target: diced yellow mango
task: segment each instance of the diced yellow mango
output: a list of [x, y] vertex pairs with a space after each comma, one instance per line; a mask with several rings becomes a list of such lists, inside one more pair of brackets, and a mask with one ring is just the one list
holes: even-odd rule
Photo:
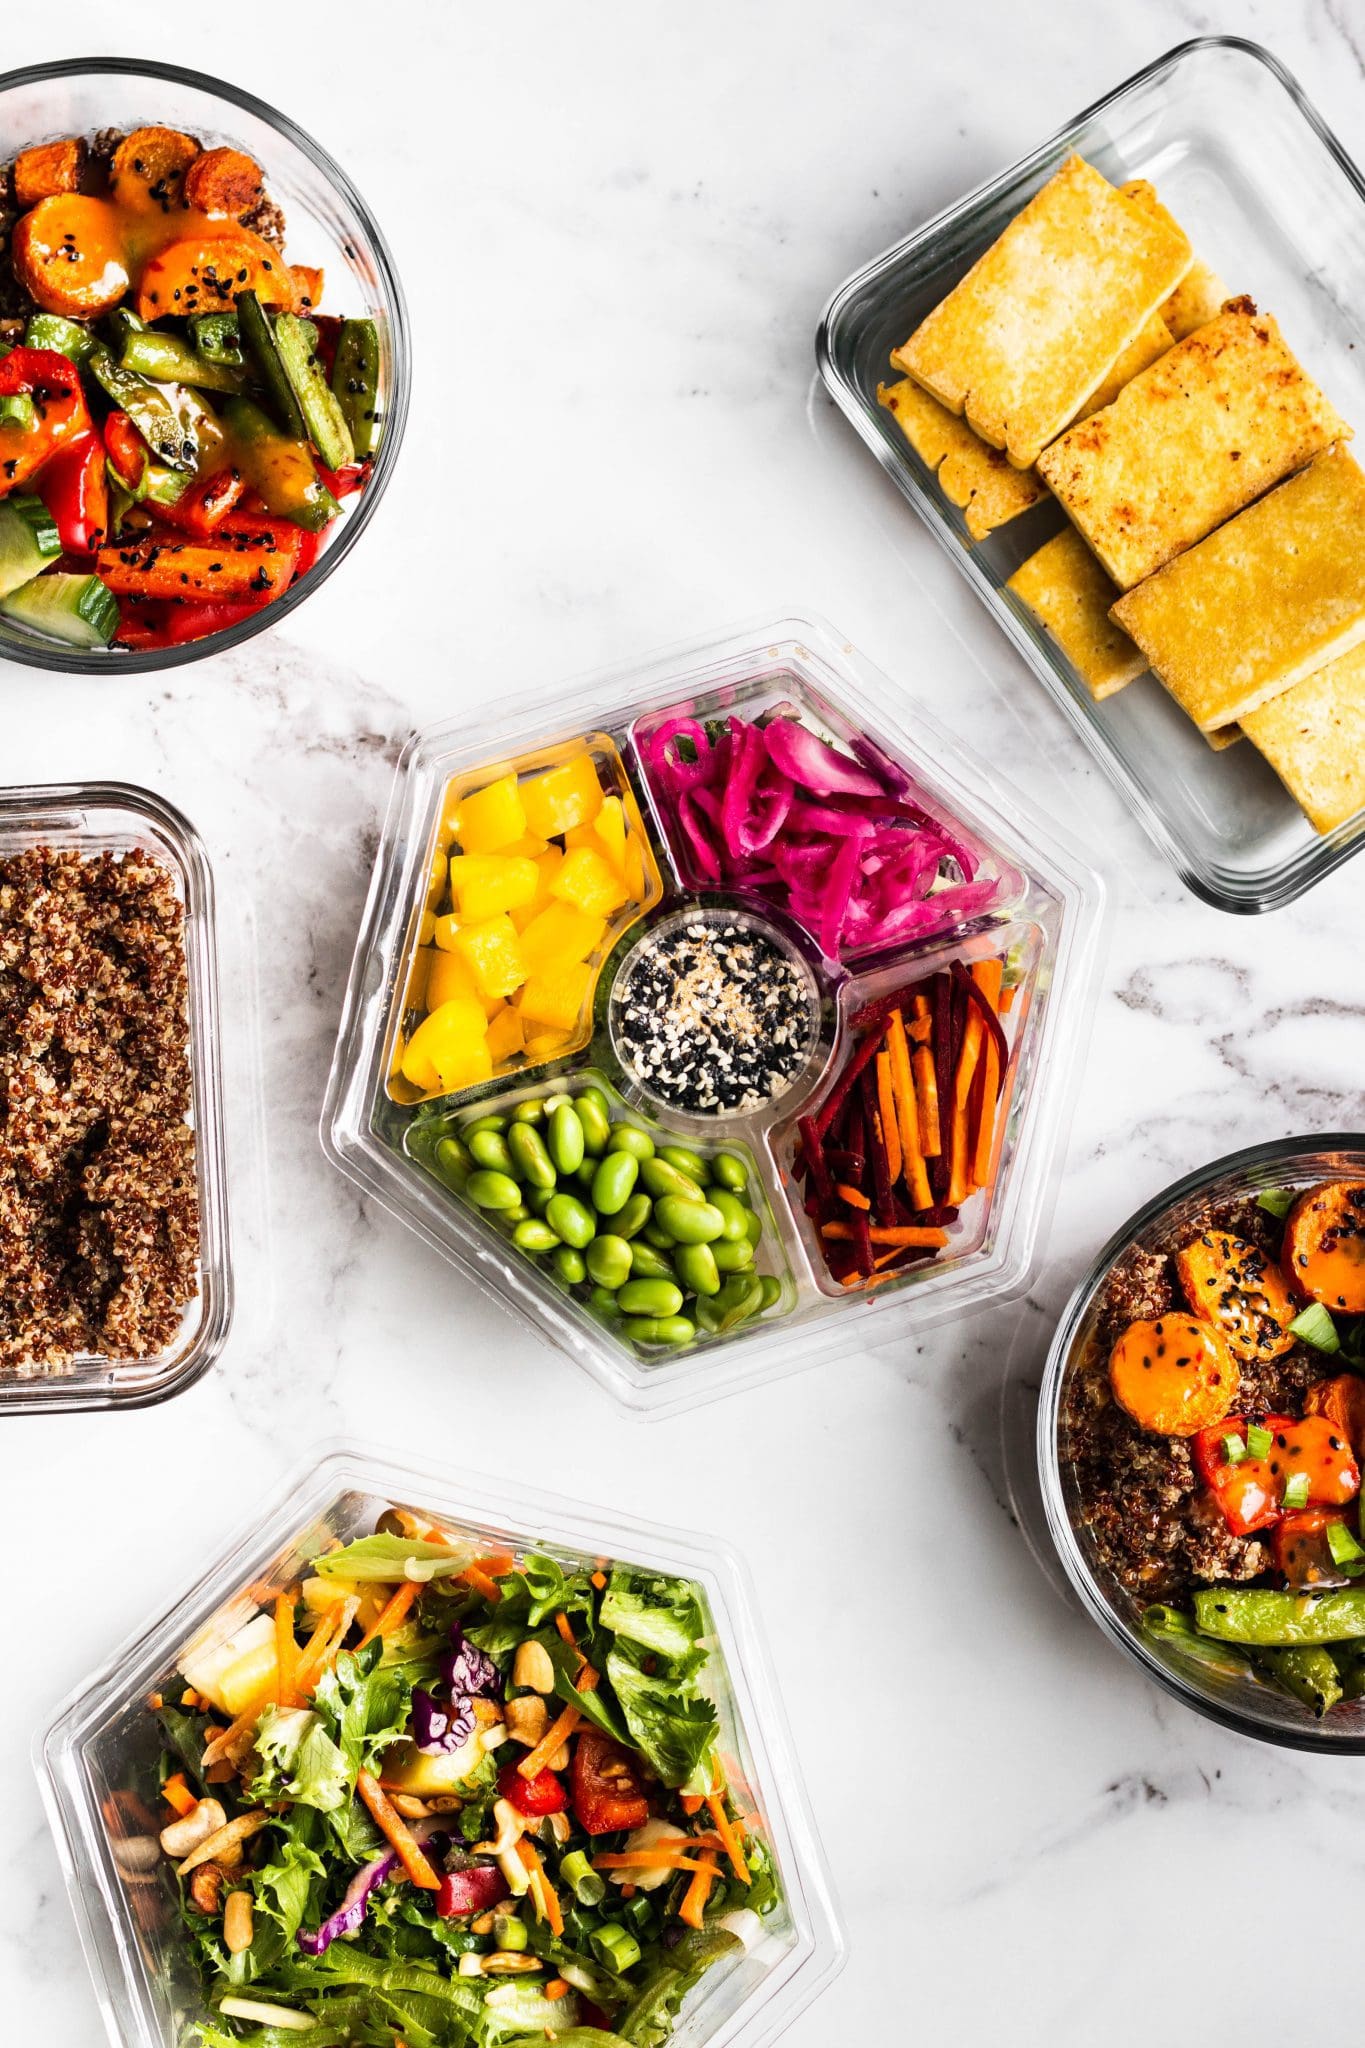
[[418, 931], [418, 943], [422, 946], [430, 945], [433, 941], [436, 921], [435, 914], [428, 908], [423, 912]]
[[524, 982], [526, 971], [518, 935], [507, 913], [502, 913], [484, 921], [463, 925], [456, 938], [457, 952], [468, 962], [480, 994], [507, 997]]
[[443, 791], [438, 839], [441, 848], [448, 848], [460, 835], [460, 800], [461, 784], [457, 779], [451, 779]]
[[277, 1689], [278, 1667], [275, 1642], [271, 1640], [262, 1643], [235, 1660], [222, 1674], [218, 1682], [219, 1697], [223, 1708], [234, 1719], [255, 1704], [275, 1695]]
[[414, 1053], [413, 1041], [405, 1043], [400, 1042], [400, 1051], [396, 1069], [406, 1081], [422, 1094], [435, 1092], [440, 1086], [440, 1077], [433, 1061], [420, 1044]]
[[518, 1005], [523, 1020], [569, 1030], [576, 1024], [592, 984], [592, 969], [585, 964], [570, 963], [553, 967], [528, 978], [519, 996]]
[[617, 873], [624, 875], [626, 835], [626, 821], [621, 797], [609, 794], [605, 799], [592, 828], [602, 850]]
[[523, 1050], [525, 1041], [524, 1027], [519, 1009], [505, 1006], [489, 1024], [486, 1041], [490, 1057], [495, 1067], [501, 1066]]
[[426, 1006], [429, 1011], [433, 1011], [450, 1001], [460, 999], [479, 1000], [479, 992], [471, 969], [464, 957], [452, 951], [437, 950], [434, 955], [427, 982]]
[[515, 774], [509, 774], [464, 798], [459, 808], [458, 837], [461, 850], [467, 854], [497, 852], [523, 837], [527, 829], [527, 821]]
[[412, 1070], [418, 1060], [430, 1063], [437, 1076], [436, 1086], [448, 1093], [490, 1077], [492, 1065], [486, 1045], [487, 1020], [480, 1003], [468, 997], [455, 997], [432, 1011], [412, 1035], [403, 1072], [418, 1085], [423, 1085]]
[[482, 855], [463, 854], [452, 857], [449, 864], [451, 888], [461, 919], [470, 922], [481, 922], [500, 913], [529, 904], [535, 897], [539, 879], [536, 863], [529, 858], [504, 854]]
[[504, 855], [523, 857], [537, 861], [548, 851], [548, 841], [528, 832], [521, 840], [512, 843], [501, 850]]
[[429, 946], [420, 946], [415, 950], [405, 997], [405, 1007], [409, 1009], [423, 1009], [430, 1006], [427, 996], [430, 970], [435, 950]]
[[569, 1035], [560, 1031], [540, 1031], [527, 1037], [525, 1051], [527, 1062], [540, 1063], [559, 1057], [568, 1047]]
[[628, 900], [626, 884], [602, 852], [590, 847], [576, 847], [567, 853], [550, 891], [556, 899], [572, 904], [587, 913], [607, 918]]
[[522, 787], [521, 796], [529, 829], [547, 840], [594, 819], [601, 804], [602, 794], [595, 762], [586, 750], [556, 767], [528, 780]]
[[600, 944], [606, 933], [605, 921], [566, 903], [554, 901], [538, 914], [522, 933], [521, 946], [523, 959], [529, 972], [537, 973], [587, 960]]
[[627, 837], [622, 868], [623, 877], [628, 891], [628, 901], [643, 902], [647, 895], [645, 850], [639, 835], [632, 831]]
[[462, 922], [455, 913], [446, 913], [434, 919], [433, 936], [436, 949], [453, 953], [456, 949], [456, 941]]

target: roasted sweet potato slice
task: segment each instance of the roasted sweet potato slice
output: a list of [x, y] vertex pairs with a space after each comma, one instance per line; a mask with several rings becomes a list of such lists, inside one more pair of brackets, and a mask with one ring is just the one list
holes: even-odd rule
[[1217, 1328], [1200, 1318], [1172, 1313], [1156, 1319], [1132, 1322], [1116, 1343], [1110, 1356], [1110, 1384], [1116, 1401], [1141, 1428], [1166, 1436], [1191, 1437], [1222, 1420], [1234, 1406], [1241, 1382], [1238, 1364]]
[[30, 208], [43, 199], [79, 191], [86, 160], [85, 143], [77, 138], [69, 137], [21, 151], [13, 164], [13, 192], [16, 205], [22, 209]]
[[303, 313], [316, 310], [321, 303], [324, 289], [324, 271], [321, 267], [294, 265], [289, 267], [296, 307]]
[[1249, 1240], [1224, 1229], [1210, 1229], [1178, 1251], [1175, 1258], [1176, 1271], [1187, 1302], [1197, 1316], [1217, 1327], [1237, 1359], [1251, 1362], [1271, 1360], [1291, 1350], [1295, 1341], [1288, 1329], [1298, 1310], [1284, 1279], [1272, 1260]]
[[263, 174], [259, 165], [248, 154], [231, 148], [218, 147], [200, 152], [185, 172], [183, 192], [186, 205], [208, 214], [235, 218], [250, 209], [259, 198], [263, 187]]
[[1327, 1418], [1351, 1446], [1358, 1462], [1365, 1454], [1365, 1380], [1353, 1373], [1346, 1373], [1316, 1382], [1309, 1390], [1305, 1400], [1305, 1413]]
[[1365, 1314], [1365, 1182], [1337, 1181], [1307, 1191], [1294, 1204], [1287, 1217], [1282, 1256], [1286, 1272], [1297, 1291], [1345, 1314]]
[[138, 282], [137, 309], [140, 318], [150, 322], [167, 315], [187, 316], [231, 309], [239, 293], [252, 288], [264, 304], [292, 308], [295, 287], [287, 265], [273, 247], [245, 229], [225, 226], [222, 235], [196, 236], [170, 244], [146, 265]]
[[127, 293], [129, 278], [117, 212], [107, 201], [77, 194], [65, 194], [44, 199], [20, 218], [12, 233], [12, 264], [19, 281], [44, 311], [75, 319], [88, 319], [113, 309]]
[[129, 132], [115, 150], [110, 163], [110, 189], [116, 203], [125, 207], [165, 211], [181, 202], [184, 172], [200, 153], [200, 146], [191, 136], [166, 127], [149, 126]]

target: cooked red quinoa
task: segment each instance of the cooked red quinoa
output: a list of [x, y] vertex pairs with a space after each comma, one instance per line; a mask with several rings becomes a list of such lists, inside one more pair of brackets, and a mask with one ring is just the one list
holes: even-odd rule
[[167, 868], [140, 851], [117, 856], [41, 846], [0, 859], [0, 1370], [26, 1377], [68, 1370], [82, 1352], [126, 1360], [155, 1357], [171, 1343], [197, 1290], [199, 1216], [190, 1099], [184, 911]]

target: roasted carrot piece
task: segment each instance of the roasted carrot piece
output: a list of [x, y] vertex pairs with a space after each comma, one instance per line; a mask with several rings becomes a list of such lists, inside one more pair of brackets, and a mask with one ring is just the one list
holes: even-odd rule
[[186, 204], [206, 214], [237, 217], [253, 206], [263, 190], [263, 174], [259, 165], [247, 153], [228, 147], [215, 147], [198, 153], [185, 171], [183, 191]]
[[87, 319], [111, 310], [125, 295], [130, 284], [118, 211], [104, 200], [71, 192], [43, 199], [20, 218], [12, 233], [12, 263], [19, 281], [43, 310], [69, 318]]
[[14, 200], [17, 207], [27, 210], [43, 199], [79, 191], [85, 166], [86, 156], [84, 141], [69, 137], [22, 151], [14, 160], [12, 176]]
[[110, 163], [110, 187], [113, 198], [121, 208], [168, 211], [180, 201], [185, 171], [200, 153], [199, 144], [189, 135], [166, 127], [150, 126], [132, 130], [117, 146]]
[[240, 543], [195, 544], [154, 539], [128, 545], [103, 547], [97, 554], [97, 574], [116, 595], [138, 595], [150, 598], [228, 602], [240, 599], [268, 600], [286, 586], [291, 568], [273, 549]]

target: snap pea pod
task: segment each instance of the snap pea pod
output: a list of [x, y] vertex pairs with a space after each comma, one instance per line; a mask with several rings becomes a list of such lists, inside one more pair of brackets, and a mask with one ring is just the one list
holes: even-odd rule
[[336, 349], [331, 386], [350, 430], [356, 458], [362, 461], [373, 454], [378, 442], [381, 416], [378, 406], [380, 363], [379, 337], [375, 322], [368, 319], [348, 319], [343, 322]]
[[121, 358], [121, 368], [160, 383], [178, 383], [196, 388], [236, 393], [244, 387], [244, 372], [226, 363], [211, 361], [171, 334], [145, 330], [125, 336]]
[[1141, 1619], [1142, 1632], [1153, 1644], [1226, 1677], [1246, 1677], [1250, 1671], [1250, 1662], [1245, 1652], [1235, 1646], [1209, 1640], [1198, 1633], [1190, 1616], [1181, 1610], [1164, 1604], [1154, 1604], [1145, 1610]]
[[1321, 1646], [1306, 1646], [1258, 1652], [1257, 1661], [1284, 1690], [1311, 1710], [1319, 1720], [1342, 1699], [1344, 1690], [1338, 1669], [1330, 1650]]
[[1281, 1648], [1332, 1643], [1365, 1637], [1365, 1586], [1356, 1586], [1316, 1595], [1245, 1588], [1200, 1589], [1193, 1595], [1196, 1625], [1201, 1634], [1221, 1641], [1243, 1643], [1254, 1647]]
[[104, 345], [96, 345], [88, 354], [86, 367], [114, 405], [127, 413], [160, 462], [177, 471], [193, 472], [198, 464], [201, 440], [221, 439], [217, 424], [191, 390], [182, 384], [160, 385], [122, 367]]

